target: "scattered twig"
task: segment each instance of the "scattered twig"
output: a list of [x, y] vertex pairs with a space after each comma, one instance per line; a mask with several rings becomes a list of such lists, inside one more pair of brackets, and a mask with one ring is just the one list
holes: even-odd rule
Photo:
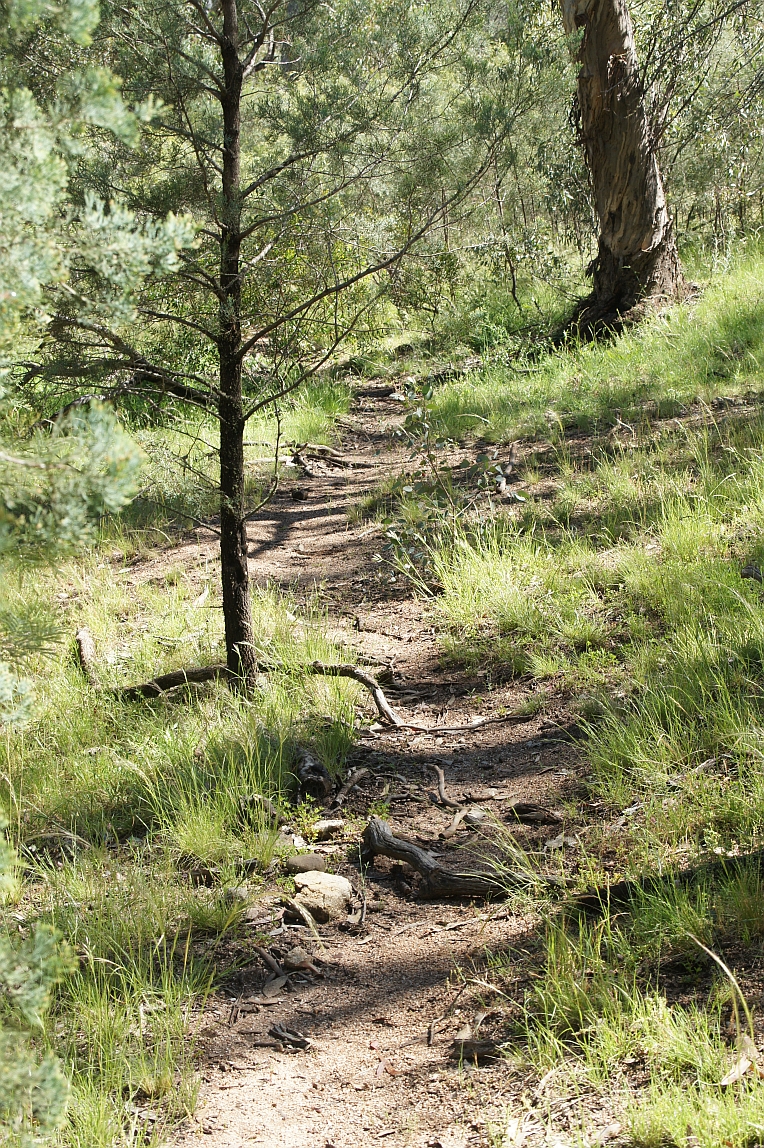
[[311, 913], [292, 898], [288, 897], [283, 897], [283, 903], [291, 909], [304, 922], [323, 951], [326, 951], [316, 926], [316, 922]]
[[446, 840], [456, 835], [464, 817], [466, 812], [464, 809], [460, 809], [456, 814], [451, 823], [440, 835], [442, 839]]
[[285, 977], [287, 975], [282, 967], [270, 953], [265, 949], [257, 945], [252, 945], [253, 949], [277, 977]]
[[377, 680], [354, 665], [350, 664], [330, 664], [314, 661], [309, 669], [315, 673], [327, 676], [347, 677], [365, 686], [372, 694], [379, 714], [392, 726], [401, 730], [409, 730], [429, 734], [445, 734], [471, 731], [484, 725], [515, 721], [521, 722], [531, 720], [536, 715], [518, 711], [492, 717], [476, 718], [469, 723], [456, 726], [425, 726], [418, 723], [406, 722], [393, 710]]
[[277, 1024], [272, 1027], [268, 1030], [268, 1034], [280, 1042], [294, 1048], [305, 1050], [311, 1048], [311, 1041], [302, 1034], [294, 1030], [283, 1025]]
[[435, 1030], [435, 1026], [444, 1020], [448, 1017], [467, 988], [469, 982], [465, 981], [462, 985], [445, 1011], [431, 1021], [427, 1030], [427, 1042], [428, 1046], [432, 1046]]
[[462, 809], [460, 803], [454, 801], [447, 797], [445, 790], [445, 778], [443, 769], [432, 763], [427, 767], [436, 774], [438, 781], [438, 793], [441, 804], [453, 809], [458, 810]]
[[359, 781], [364, 777], [370, 775], [371, 771], [366, 767], [362, 767], [353, 772], [331, 802], [330, 809], [337, 809], [343, 804], [352, 789], [356, 787]]

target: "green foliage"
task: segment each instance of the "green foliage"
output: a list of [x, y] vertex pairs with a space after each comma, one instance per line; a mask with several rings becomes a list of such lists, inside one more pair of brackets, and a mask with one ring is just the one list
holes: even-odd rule
[[31, 440], [29, 447], [15, 447], [16, 454], [0, 453], [0, 479], [3, 493], [0, 497], [0, 551], [21, 551], [27, 558], [36, 553], [46, 556], [80, 546], [93, 536], [94, 522], [104, 513], [117, 511], [129, 501], [135, 492], [141, 457], [130, 437], [121, 429], [108, 409], [94, 402], [84, 413], [74, 412], [58, 422], [48, 440]]
[[[5, 932], [0, 933], [0, 1143], [20, 1148], [40, 1142], [39, 1138], [53, 1131], [62, 1121], [68, 1096], [68, 1082], [57, 1059], [30, 1044], [27, 1030], [42, 1031], [44, 1014], [49, 1008], [52, 988], [72, 967], [69, 950], [61, 944], [56, 933], [49, 927], [39, 926], [27, 941], [15, 944]], [[0, 841], [0, 886], [12, 884], [16, 860], [4, 836]]]

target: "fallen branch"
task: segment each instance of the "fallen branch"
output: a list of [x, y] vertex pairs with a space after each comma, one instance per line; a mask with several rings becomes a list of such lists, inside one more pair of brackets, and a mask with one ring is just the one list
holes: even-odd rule
[[350, 792], [358, 783], [363, 777], [368, 776], [371, 772], [369, 768], [363, 767], [353, 772], [336, 795], [331, 803], [330, 808], [335, 809], [341, 807]]
[[421, 895], [430, 899], [466, 899], [477, 898], [488, 899], [506, 894], [508, 885], [517, 886], [547, 885], [557, 887], [561, 883], [559, 879], [530, 872], [515, 872], [507, 871], [462, 873], [445, 868], [429, 853], [410, 842], [394, 835], [388, 823], [378, 818], [372, 818], [365, 830], [362, 839], [361, 857], [364, 864], [371, 864], [376, 856], [383, 856], [406, 862], [423, 877]]
[[319, 444], [306, 443], [295, 446], [293, 456], [295, 461], [302, 465], [302, 457], [318, 461], [327, 461], [342, 467], [376, 468], [377, 464], [366, 460], [353, 459], [331, 447]]
[[467, 811], [464, 809], [459, 809], [451, 823], [440, 835], [442, 839], [446, 840], [456, 835]]
[[443, 769], [433, 763], [428, 766], [437, 775], [438, 783], [438, 793], [441, 804], [450, 808], [457, 810], [462, 808], [460, 804], [448, 798], [445, 791], [445, 778]]

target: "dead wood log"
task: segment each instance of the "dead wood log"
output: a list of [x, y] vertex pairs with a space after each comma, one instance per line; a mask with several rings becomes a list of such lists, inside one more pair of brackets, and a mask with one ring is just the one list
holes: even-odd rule
[[303, 747], [298, 746], [296, 753], [295, 774], [298, 780], [301, 795], [312, 797], [319, 801], [323, 801], [331, 792], [333, 785], [330, 775], [323, 764], [316, 757]]
[[552, 877], [527, 872], [512, 872], [503, 869], [499, 872], [459, 872], [443, 867], [431, 854], [405, 839], [395, 836], [387, 822], [373, 817], [365, 829], [362, 839], [361, 859], [364, 864], [371, 864], [376, 856], [383, 856], [406, 862], [423, 877], [421, 896], [430, 899], [488, 899], [505, 895], [508, 886], [559, 885], [562, 881]]

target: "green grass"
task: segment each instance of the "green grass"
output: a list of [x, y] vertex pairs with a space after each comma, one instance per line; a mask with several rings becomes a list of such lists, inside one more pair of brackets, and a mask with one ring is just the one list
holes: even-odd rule
[[[527, 448], [516, 479], [526, 501], [502, 505], [472, 491], [461, 514], [457, 481], [447, 510], [429, 507], [426, 494], [389, 485], [382, 498], [403, 552], [416, 548], [420, 589], [434, 589], [445, 658], [520, 681], [535, 707], [552, 691], [589, 722], [587, 792], [602, 818], [580, 828], [577, 879], [580, 886], [613, 874], [639, 877], [760, 846], [764, 835], [764, 589], [739, 575], [745, 563], [764, 564], [764, 421], [754, 407], [710, 403], [761, 392], [764, 363], [764, 298], [760, 265], [752, 259], [712, 282], [701, 300], [603, 345], [554, 351], [502, 365], [439, 386], [428, 404], [433, 436], [546, 439], [537, 454]], [[220, 660], [223, 632], [217, 566], [203, 560], [194, 568], [150, 548], [164, 536], [171, 545], [179, 524], [216, 512], [209, 426], [140, 430], [146, 454], [146, 501], [103, 527], [99, 547], [55, 570], [3, 566], [0, 623], [35, 691], [31, 722], [0, 737], [0, 798], [23, 862], [4, 921], [10, 931], [51, 921], [73, 948], [77, 965], [63, 978], [40, 1044], [61, 1055], [73, 1088], [67, 1121], [58, 1135], [60, 1148], [105, 1148], [125, 1142], [158, 1145], [196, 1100], [194, 1034], [204, 1001], [223, 969], [252, 954], [234, 885], [256, 901], [270, 860], [285, 847], [252, 798], [261, 793], [285, 804], [294, 796], [291, 766], [296, 744], [309, 744], [333, 772], [340, 770], [353, 740], [359, 688], [349, 681], [304, 674], [310, 660], [347, 660], [325, 637], [322, 609], [268, 589], [254, 594], [255, 633], [268, 670], [245, 699], [216, 684], [179, 698], [127, 703], [110, 691], [172, 668]], [[552, 1067], [561, 1086], [605, 1096], [638, 1146], [688, 1145], [688, 1127], [703, 1147], [749, 1148], [764, 1122], [764, 1104], [755, 1083], [718, 1087], [735, 1056], [728, 1029], [729, 983], [709, 967], [691, 936], [725, 954], [761, 945], [764, 896], [760, 875], [753, 871], [679, 887], [650, 886], [630, 912], [587, 923], [550, 918], [514, 1030], [514, 1055], [542, 1076]], [[349, 401], [344, 383], [316, 383], [285, 410], [283, 441], [327, 441]], [[247, 429], [250, 497], [267, 482], [275, 428], [265, 420]], [[520, 346], [521, 331], [496, 300], [486, 300], [486, 346]], [[82, 624], [96, 637], [98, 691], [87, 684], [72, 657], [71, 639]], [[669, 992], [672, 961], [706, 986], [680, 1003]], [[307, 832], [315, 810], [302, 806], [294, 818]], [[30, 640], [42, 649], [31, 661], [21, 655]]]
[[[0, 799], [10, 815], [10, 834], [26, 866], [9, 910], [23, 913], [25, 929], [38, 920], [52, 922], [77, 955], [76, 971], [63, 979], [43, 1042], [61, 1057], [73, 1085], [67, 1121], [59, 1135], [61, 1147], [98, 1148], [125, 1142], [160, 1144], [174, 1121], [193, 1108], [196, 1094], [194, 1020], [217, 975], [221, 943], [245, 958], [253, 938], [238, 928], [244, 904], [228, 896], [227, 887], [246, 885], [253, 900], [264, 886], [263, 870], [288, 846], [250, 798], [259, 793], [284, 803], [294, 796], [291, 762], [296, 744], [309, 745], [333, 773], [340, 769], [353, 740], [358, 687], [350, 681], [304, 674], [305, 663], [348, 659], [323, 637], [324, 617], [317, 603], [301, 609], [287, 596], [270, 590], [254, 592], [253, 611], [262, 656], [277, 668], [261, 676], [251, 697], [238, 697], [221, 684], [206, 687], [187, 697], [135, 703], [120, 700], [109, 689], [141, 681], [173, 667], [221, 660], [222, 618], [215, 569], [185, 569], [159, 562], [154, 573], [142, 576], [143, 562], [123, 568], [121, 555], [110, 556], [111, 545], [53, 571], [7, 569], [3, 592], [7, 609], [38, 599], [56, 603], [36, 625], [46, 621], [50, 649], [24, 667], [34, 687], [33, 718], [22, 730], [5, 729], [0, 744]], [[72, 658], [72, 633], [87, 624], [96, 641], [100, 690], [93, 691]]]
[[676, 308], [652, 319], [617, 340], [564, 349], [535, 360], [528, 357], [515, 364], [490, 366], [464, 379], [444, 383], [437, 390], [431, 405], [435, 433], [459, 440], [474, 432], [492, 443], [519, 437], [558, 437], [566, 430], [596, 433], [620, 420], [639, 426], [646, 418], [677, 415], [694, 401], [761, 390], [761, 370], [764, 363], [764, 296], [758, 259], [753, 256], [729, 273], [714, 278], [697, 303]]
[[[536, 453], [527, 446], [515, 487], [526, 501], [466, 512], [456, 529], [431, 531], [420, 566], [420, 584], [436, 590], [433, 607], [440, 614], [444, 658], [498, 677], [515, 677], [535, 696], [542, 681], [590, 723], [582, 760], [589, 766], [586, 796], [601, 812], [597, 821], [570, 809], [579, 822], [578, 887], [624, 875], [639, 878], [764, 845], [764, 591], [758, 582], [740, 577], [744, 565], [764, 566], [764, 423], [757, 405], [764, 375], [764, 303], [760, 263], [753, 259], [712, 282], [701, 299], [606, 344], [562, 350], [524, 365], [524, 373], [496, 367], [438, 388], [428, 408], [438, 433], [462, 439], [465, 411], [481, 417], [481, 435], [496, 441], [522, 436], [549, 442]], [[737, 1057], [728, 1022], [730, 984], [707, 962], [692, 936], [748, 969], [761, 942], [764, 890], [758, 869], [678, 888], [656, 885], [628, 912], [576, 924], [551, 917], [514, 1032], [514, 1055], [542, 1076], [554, 1068], [555, 1092], [598, 1093], [625, 1127], [631, 1143], [648, 1148], [693, 1144], [747, 1148], [763, 1139], [764, 1093], [753, 1075], [726, 1089], [719, 1084]], [[511, 982], [519, 957], [509, 956], [504, 970]], [[677, 976], [687, 991], [676, 1001]]]
[[[583, 1097], [594, 1092], [606, 1101], [610, 1114], [623, 1122], [633, 1144], [646, 1148], [685, 1144], [689, 1126], [703, 1148], [714, 1148], [721, 1143], [748, 1145], [764, 1110], [764, 1098], [754, 1075], [726, 1088], [720, 1084], [737, 1059], [736, 1026], [747, 1032], [746, 1005], [731, 982], [712, 964], [692, 938], [696, 935], [708, 944], [760, 940], [761, 876], [744, 872], [715, 885], [701, 882], [689, 889], [642, 893], [630, 913], [606, 913], [600, 921], [573, 923], [551, 918], [542, 944], [543, 968], [527, 990], [513, 1031], [512, 1058], [523, 1067], [533, 1066], [541, 1077], [554, 1072], [556, 1090]], [[681, 959], [691, 982], [713, 970], [710, 989], [692, 1003], [670, 1003], [663, 985], [663, 964]], [[514, 978], [521, 955], [510, 953], [492, 958], [493, 972]]]
[[[213, 517], [219, 510], [217, 445], [219, 430], [216, 422], [203, 418], [196, 421], [179, 421], [160, 427], [136, 428], [134, 435], [146, 455], [141, 493], [119, 520], [124, 540], [134, 545], [136, 528], [165, 530]], [[281, 416], [281, 457], [285, 456], [290, 445], [307, 442], [330, 444], [336, 437], [336, 420], [348, 412], [351, 390], [347, 383], [337, 380], [323, 379], [309, 384], [285, 401]], [[245, 432], [246, 496], [251, 506], [256, 503], [270, 484], [273, 472], [277, 427], [275, 419], [265, 410], [248, 421]]]

